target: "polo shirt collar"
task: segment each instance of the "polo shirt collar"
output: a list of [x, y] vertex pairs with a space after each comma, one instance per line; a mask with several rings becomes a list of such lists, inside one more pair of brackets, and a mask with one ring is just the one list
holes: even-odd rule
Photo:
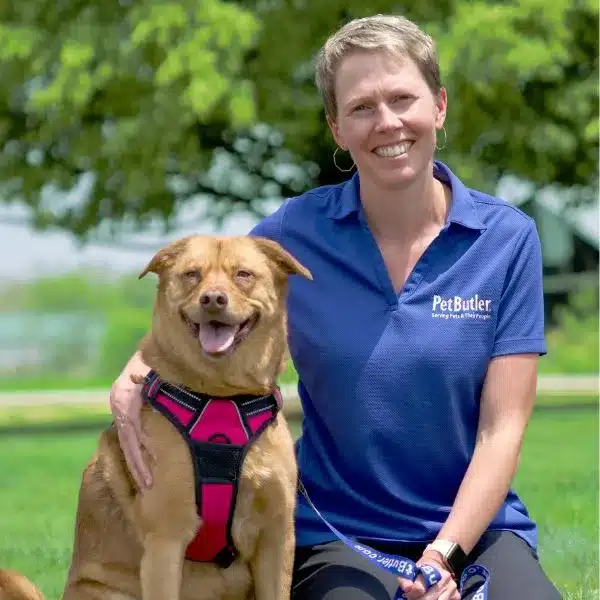
[[355, 172], [352, 177], [341, 185], [341, 191], [338, 195], [333, 194], [330, 196], [331, 200], [327, 214], [331, 219], [340, 220], [345, 218], [351, 214], [360, 212], [360, 185], [358, 172]]
[[434, 161], [434, 176], [440, 181], [449, 185], [452, 191], [452, 201], [449, 213], [446, 222], [446, 227], [451, 223], [458, 224], [470, 229], [481, 230], [485, 230], [486, 226], [482, 222], [477, 213], [477, 208], [469, 191], [459, 178], [443, 163], [439, 161]]
[[[477, 210], [468, 189], [452, 172], [445, 164], [439, 161], [434, 161], [434, 176], [439, 180], [451, 186], [452, 194], [452, 202], [446, 225], [450, 223], [456, 223], [470, 229], [484, 230], [486, 228], [477, 214]], [[332, 198], [328, 213], [329, 217], [336, 220], [341, 220], [352, 214], [360, 212], [360, 183], [359, 176], [356, 171], [349, 180], [342, 184], [341, 191], [337, 196]]]

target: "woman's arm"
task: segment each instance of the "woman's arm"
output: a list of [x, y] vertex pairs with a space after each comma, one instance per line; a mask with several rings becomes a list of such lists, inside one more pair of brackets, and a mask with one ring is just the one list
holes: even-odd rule
[[146, 376], [150, 370], [149, 366], [145, 364], [141, 357], [141, 353], [138, 349], [129, 360], [113, 385], [119, 385], [127, 388], [131, 382], [131, 375], [137, 375]]
[[150, 369], [143, 361], [138, 350], [128, 362], [119, 376], [112, 385], [110, 396], [110, 404], [117, 428], [120, 444], [129, 470], [139, 488], [149, 487], [152, 483], [151, 473], [143, 458], [142, 447], [153, 457], [154, 455], [149, 441], [142, 430], [140, 417], [142, 402], [141, 385], [133, 382], [130, 376], [145, 376]]
[[[524, 432], [533, 407], [536, 389], [538, 354], [519, 354], [497, 357], [491, 360], [483, 387], [477, 439], [472, 459], [463, 479], [450, 514], [436, 538], [456, 543], [469, 554], [504, 502], [517, 468]], [[424, 584], [419, 580], [412, 584], [398, 580], [409, 600], [428, 598], [457, 598], [456, 584], [450, 579], [447, 566], [438, 552], [427, 549], [417, 564], [437, 564], [443, 576], [443, 580], [426, 594]]]
[[481, 408], [475, 450], [469, 467], [462, 482], [449, 516], [439, 533], [438, 538], [458, 543], [467, 554], [471, 551], [504, 502], [517, 468], [524, 434], [535, 401], [538, 354], [519, 354], [496, 357], [491, 361], [482, 391]]

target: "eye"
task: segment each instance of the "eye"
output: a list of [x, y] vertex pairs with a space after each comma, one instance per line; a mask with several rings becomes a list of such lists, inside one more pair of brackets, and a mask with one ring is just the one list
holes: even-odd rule
[[411, 99], [411, 96], [407, 94], [398, 94], [393, 97], [392, 102], [393, 104], [403, 102], [405, 102]]
[[196, 270], [191, 269], [184, 272], [183, 275], [184, 278], [191, 282], [197, 282], [201, 280], [201, 273], [197, 270]]
[[251, 282], [254, 274], [246, 269], [238, 269], [235, 273], [235, 280], [239, 283], [243, 284], [247, 284]]

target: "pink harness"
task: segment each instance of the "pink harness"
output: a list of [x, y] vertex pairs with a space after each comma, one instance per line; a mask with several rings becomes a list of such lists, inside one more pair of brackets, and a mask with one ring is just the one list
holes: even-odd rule
[[197, 510], [203, 522], [185, 553], [187, 559], [200, 562], [213, 562], [225, 568], [231, 564], [237, 555], [231, 536], [231, 528], [243, 460], [248, 449], [270, 423], [274, 421], [281, 406], [281, 394], [277, 388], [271, 395], [261, 397], [242, 395], [229, 398], [214, 398], [204, 394], [198, 394], [161, 380], [156, 373], [151, 371], [146, 378], [143, 388], [143, 396], [153, 407], [167, 417], [178, 430], [189, 445], [194, 467]]

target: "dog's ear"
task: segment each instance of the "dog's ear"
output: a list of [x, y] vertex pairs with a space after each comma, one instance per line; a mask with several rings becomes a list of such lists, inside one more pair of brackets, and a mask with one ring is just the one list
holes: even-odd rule
[[162, 249], [157, 252], [143, 271], [139, 274], [138, 279], [143, 278], [147, 273], [152, 272], [157, 274], [160, 276], [164, 270], [170, 268], [174, 263], [176, 259], [186, 247], [189, 238], [183, 238], [172, 243], [168, 246]]
[[295, 274], [300, 275], [310, 280], [313, 280], [312, 273], [278, 243], [270, 239], [261, 237], [252, 237], [259, 248], [271, 261], [275, 263], [284, 274], [289, 275]]

